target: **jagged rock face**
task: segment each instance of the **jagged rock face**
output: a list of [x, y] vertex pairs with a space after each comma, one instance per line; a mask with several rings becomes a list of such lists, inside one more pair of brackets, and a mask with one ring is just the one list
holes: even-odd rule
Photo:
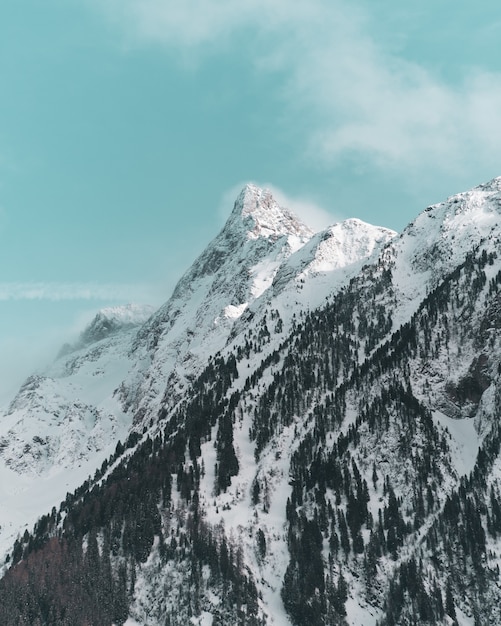
[[101, 310], [87, 327], [81, 334], [80, 341], [77, 347], [83, 347], [102, 340], [120, 331], [137, 327], [145, 323], [155, 311], [153, 306], [129, 304], [122, 307], [109, 307]]
[[[128, 615], [138, 624], [234, 623], [284, 625], [468, 624], [501, 623], [501, 598], [497, 582], [501, 549], [501, 414], [501, 338], [498, 331], [501, 284], [501, 178], [425, 210], [401, 235], [351, 219], [314, 235], [266, 192], [251, 186], [244, 188], [224, 229], [179, 282], [171, 299], [120, 346], [132, 369], [121, 377], [119, 398], [137, 419], [127, 440], [87, 483], [39, 526], [33, 536], [20, 538], [10, 556], [16, 563], [0, 585], [0, 620], [23, 615], [24, 605], [47, 607], [47, 588], [37, 582], [50, 579], [57, 590], [68, 584], [66, 597], [79, 597], [79, 586], [60, 580], [58, 570], [72, 571], [81, 562], [80, 574], [116, 592], [103, 595], [90, 583], [88, 598], [71, 605], [81, 622], [124, 623]], [[116, 334], [66, 361], [61, 370], [69, 377], [89, 371], [87, 361], [104, 366], [103, 358], [119, 340]], [[29, 380], [11, 408], [22, 412], [42, 401], [48, 378]], [[63, 615], [69, 606], [53, 595], [52, 615]], [[5, 440], [0, 438], [0, 455], [6, 455]], [[39, 553], [32, 547], [49, 542]]]
[[313, 233], [309, 227], [304, 224], [291, 212], [285, 207], [279, 206], [269, 190], [264, 190], [252, 185], [247, 185], [242, 191], [235, 203], [234, 209], [225, 229], [234, 229], [235, 220], [237, 224], [237, 229], [243, 227], [247, 238], [252, 239], [262, 238], [275, 240], [280, 237], [295, 238], [304, 241], [310, 238]]

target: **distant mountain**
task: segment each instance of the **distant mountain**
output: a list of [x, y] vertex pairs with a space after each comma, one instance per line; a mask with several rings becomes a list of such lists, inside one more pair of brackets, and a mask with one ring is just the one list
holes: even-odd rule
[[133, 304], [120, 307], [110, 307], [100, 310], [92, 321], [84, 330], [81, 334], [80, 340], [77, 346], [84, 347], [124, 330], [136, 327], [144, 323], [154, 312], [154, 308], [150, 306], [141, 306]]
[[5, 413], [0, 418], [0, 475], [6, 490], [0, 489], [0, 551], [6, 551], [18, 533], [34, 523], [46, 509], [56, 505], [91, 474], [114, 451], [117, 441], [126, 437], [131, 424], [131, 417], [125, 414], [113, 393], [133, 364], [129, 356], [130, 346], [137, 329], [154, 310], [149, 307], [128, 306], [101, 310], [83, 331], [77, 345], [65, 346], [58, 359], [43, 372], [29, 377], [21, 387]]
[[[0, 474], [14, 478], [16, 489], [0, 491], [3, 545], [13, 538], [0, 583], [0, 623], [11, 624], [295, 625], [501, 624], [499, 573], [501, 554], [501, 377], [501, 177], [426, 209], [400, 234], [350, 219], [314, 234], [267, 192], [249, 184], [241, 193], [224, 228], [183, 277], [164, 306], [129, 325], [126, 313], [101, 313], [84, 333], [77, 349], [59, 358], [44, 376], [29, 378], [0, 422]], [[54, 498], [33, 496], [45, 484], [54, 486]], [[71, 459], [78, 459], [83, 468], [70, 474]], [[33, 529], [24, 526], [43, 513]]]

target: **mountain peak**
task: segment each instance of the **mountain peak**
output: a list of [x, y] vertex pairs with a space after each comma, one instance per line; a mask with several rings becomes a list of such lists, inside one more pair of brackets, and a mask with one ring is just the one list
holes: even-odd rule
[[500, 191], [501, 191], [501, 176], [498, 176], [482, 184], [478, 185], [475, 189], [483, 190]]
[[154, 313], [155, 308], [149, 305], [142, 305], [131, 303], [126, 305], [105, 307], [99, 310], [81, 333], [78, 341], [74, 344], [65, 343], [59, 352], [58, 358], [102, 340], [115, 334], [122, 330], [128, 330], [141, 325]]
[[74, 623], [195, 624], [246, 622], [271, 626], [312, 623], [379, 624], [501, 624], [499, 576], [501, 537], [501, 464], [499, 427], [501, 387], [501, 178], [427, 208], [399, 235], [353, 218], [339, 222], [305, 240], [294, 231], [301, 223], [278, 205], [271, 193], [249, 184], [242, 190], [227, 224], [178, 283], [173, 297], [137, 331], [121, 331], [134, 315], [133, 308], [102, 310], [89, 327], [92, 340], [106, 337], [25, 383], [0, 426], [0, 624], [41, 623], [71, 614]]
[[97, 313], [91, 322], [84, 330], [81, 335], [80, 342], [85, 345], [98, 341], [122, 329], [126, 329], [134, 327], [144, 323], [154, 312], [154, 307], [147, 305], [140, 305], [131, 303], [123, 306], [116, 306], [103, 308]]
[[249, 182], [241, 191], [235, 203], [233, 211], [229, 221], [240, 219], [247, 230], [247, 236], [251, 239], [256, 239], [260, 237], [269, 238], [277, 238], [283, 236], [294, 236], [310, 238], [314, 232], [300, 220], [293, 212], [279, 204], [270, 190], [261, 188]]
[[377, 240], [383, 238], [387, 239], [397, 235], [396, 231], [383, 227], [370, 224], [358, 218], [349, 218], [342, 221], [334, 223], [326, 229], [325, 236], [331, 236], [337, 233], [360, 233], [360, 236], [370, 235]]
[[[450, 271], [464, 260], [467, 254], [476, 248], [480, 242], [489, 238], [498, 231], [501, 220], [501, 176], [467, 191], [452, 196], [442, 202], [428, 207], [412, 222], [404, 229], [401, 238], [404, 247], [408, 247], [408, 253], [414, 270], [429, 271], [438, 276]], [[436, 272], [441, 266], [442, 272]]]

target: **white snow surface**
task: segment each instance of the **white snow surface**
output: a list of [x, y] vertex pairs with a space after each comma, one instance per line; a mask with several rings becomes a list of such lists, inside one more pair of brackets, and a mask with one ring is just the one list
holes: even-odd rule
[[366, 261], [378, 247], [392, 239], [398, 233], [388, 229], [370, 225], [358, 219], [349, 219], [337, 223], [315, 236], [310, 243], [308, 251], [311, 257], [306, 261], [306, 266], [297, 278], [302, 278], [311, 273], [329, 272], [342, 268], [346, 268], [354, 264], [358, 264], [361, 260]]
[[143, 323], [154, 313], [155, 308], [150, 305], [143, 305], [132, 303], [122, 306], [105, 307], [98, 312], [98, 316], [125, 325], [138, 325]]
[[[270, 192], [248, 184], [241, 192], [225, 227], [180, 281], [168, 302], [155, 313], [152, 308], [130, 304], [101, 310], [82, 333], [80, 343], [66, 347], [59, 359], [43, 372], [28, 378], [0, 420], [0, 469], [7, 483], [16, 486], [0, 492], [0, 505], [3, 512], [0, 533], [0, 549], [7, 550], [18, 532], [61, 501], [68, 491], [74, 490], [112, 452], [118, 440], [125, 438], [136, 414], [143, 412], [143, 419], [156, 416], [167, 390], [172, 403], [182, 395], [190, 381], [205, 365], [209, 356], [225, 348], [232, 333], [243, 334], [248, 324], [234, 326], [249, 307], [256, 303], [256, 324], [274, 302], [287, 322], [311, 300], [316, 305], [350, 278], [349, 265], [354, 271], [384, 239], [394, 235], [391, 231], [368, 226], [357, 220], [349, 220], [317, 235], [287, 209], [279, 206]], [[274, 280], [282, 269], [289, 278], [278, 286]], [[303, 290], [308, 277], [317, 281], [309, 293]], [[309, 242], [306, 256], [301, 256], [303, 247]]]
[[391, 243], [383, 256], [383, 260], [392, 268], [393, 282], [400, 303], [399, 314], [394, 320], [396, 329], [410, 317], [426, 294], [432, 289], [448, 274], [464, 261], [468, 253], [472, 252], [482, 242], [493, 238], [499, 231], [501, 220], [501, 176], [469, 191], [452, 196], [445, 201], [427, 208]]
[[[384, 245], [393, 240], [398, 233], [389, 229], [373, 226], [357, 219], [350, 219], [337, 223], [313, 236], [307, 244], [288, 259], [279, 270], [273, 282], [273, 294], [279, 303], [283, 299], [285, 308], [292, 308], [296, 310], [312, 310], [322, 305], [328, 297], [336, 293], [361, 271], [362, 266], [375, 260], [380, 253]], [[283, 291], [285, 292], [281, 298], [277, 296]], [[290, 302], [296, 300], [295, 304]]]
[[[286, 336], [295, 314], [320, 306], [370, 264], [390, 268], [393, 293], [380, 296], [392, 312], [395, 329], [410, 318], [428, 292], [483, 241], [495, 249], [500, 243], [493, 237], [501, 222], [501, 177], [425, 210], [401, 235], [352, 218], [316, 234], [274, 200], [271, 193], [249, 184], [241, 193], [225, 227], [180, 280], [171, 298], [155, 314], [150, 310], [104, 310], [82, 335], [94, 340], [111, 326], [113, 332], [62, 357], [41, 375], [29, 378], [0, 420], [0, 557], [11, 547], [15, 536], [58, 503], [100, 465], [129, 430], [155, 420], [161, 406], [174, 407], [212, 355], [243, 345], [247, 333], [270, 321], [271, 311], [278, 311], [284, 329], [272, 331], [267, 350], [271, 352]], [[206, 471], [201, 486], [201, 501], [210, 524], [223, 523], [227, 535], [241, 539], [246, 560], [256, 578], [270, 622], [275, 626], [290, 626], [279, 595], [288, 559], [284, 510], [290, 490], [288, 483], [289, 462], [295, 447], [294, 425], [284, 430], [256, 463], [248, 435], [251, 416], [245, 414], [235, 428], [234, 440], [241, 470], [225, 494], [213, 496], [215, 452], [213, 442], [204, 443], [202, 450]], [[458, 475], [467, 474], [473, 466], [480, 441], [473, 419], [455, 420], [436, 410], [433, 418], [451, 433], [454, 465]], [[270, 508], [266, 511], [250, 505], [251, 484], [256, 472], [269, 489]], [[377, 618], [351, 598], [347, 603], [348, 623], [358, 626], [374, 624]], [[243, 385], [246, 376], [259, 367], [263, 354], [239, 362], [240, 378], [234, 385]], [[266, 561], [260, 563], [256, 549], [257, 529], [264, 531], [268, 549]], [[213, 616], [205, 612], [193, 624], [210, 625]]]
[[242, 336], [249, 324], [248, 312], [256, 318], [253, 323], [257, 325], [264, 315], [274, 307], [279, 310], [285, 324], [284, 333], [295, 312], [320, 305], [326, 297], [341, 288], [382, 245], [396, 235], [393, 231], [374, 227], [357, 220], [348, 220], [316, 235], [287, 209], [278, 205], [270, 192], [248, 184], [241, 193], [225, 226], [179, 282], [168, 302], [158, 310], [142, 328], [134, 345], [136, 368], [121, 387], [122, 401], [145, 421], [156, 416], [161, 404], [176, 403], [193, 377], [206, 365], [209, 356], [221, 351], [236, 336]]
[[459, 476], [469, 475], [474, 467], [481, 442], [475, 428], [474, 419], [469, 418], [457, 419], [451, 418], [436, 410], [433, 414], [434, 420], [447, 429], [452, 438], [451, 450], [453, 454], [452, 459], [455, 468]]
[[30, 530], [38, 517], [51, 511], [53, 505], [57, 508], [68, 492], [72, 492], [112, 454], [118, 440], [125, 438], [131, 425], [131, 416], [125, 413], [114, 392], [132, 366], [128, 353], [136, 331], [128, 323], [125, 328], [100, 341], [60, 357], [42, 373], [29, 377], [0, 419], [0, 558], [10, 549], [18, 533], [26, 527]]

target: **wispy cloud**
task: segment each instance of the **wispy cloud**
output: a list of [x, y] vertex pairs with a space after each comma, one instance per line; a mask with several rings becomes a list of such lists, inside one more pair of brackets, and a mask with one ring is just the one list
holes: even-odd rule
[[40, 282], [24, 283], [7, 282], [0, 284], [0, 301], [38, 300], [57, 301], [82, 300], [90, 300], [110, 302], [115, 301], [129, 302], [134, 301], [146, 301], [153, 295], [153, 289], [143, 285], [111, 284], [85, 284]]
[[262, 71], [277, 71], [277, 82], [289, 120], [301, 127], [305, 135], [308, 158], [332, 165], [347, 157], [356, 156], [359, 162], [416, 176], [428, 173], [459, 174], [473, 167], [490, 169], [501, 155], [501, 74], [469, 68], [464, 70], [462, 79], [448, 82], [423, 65], [400, 57], [377, 38], [373, 18], [357, 4], [334, 0], [299, 0], [293, 3], [282, 0], [189, 0], [176, 4], [162, 0], [99, 0], [109, 15], [138, 41], [152, 42], [184, 52], [200, 53], [221, 48], [236, 36], [251, 49], [256, 67]]
[[282, 20], [285, 13], [286, 3], [281, 0], [269, 2], [265, 0], [242, 0], [236, 3], [231, 0], [187, 0], [176, 4], [163, 0], [91, 0], [100, 10], [104, 10], [110, 19], [128, 30], [129, 34], [138, 41], [143, 40], [177, 47], [192, 48], [216, 44], [220, 46], [226, 37], [247, 26], [256, 27], [262, 19], [264, 23], [273, 16]]

